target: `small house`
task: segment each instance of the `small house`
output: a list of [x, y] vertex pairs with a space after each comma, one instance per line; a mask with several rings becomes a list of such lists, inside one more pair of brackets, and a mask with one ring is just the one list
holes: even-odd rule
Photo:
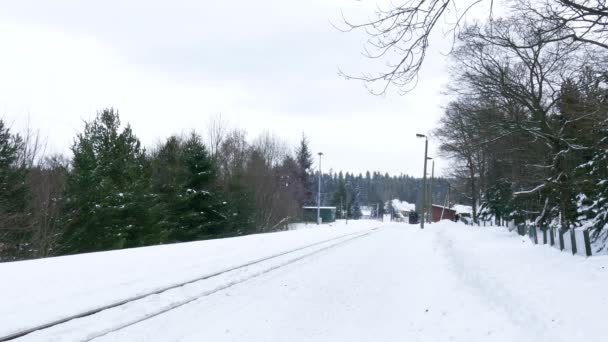
[[456, 210], [446, 207], [434, 204], [433, 203], [431, 210], [431, 221], [434, 222], [438, 222], [441, 220], [448, 220], [455, 221], [456, 214]]

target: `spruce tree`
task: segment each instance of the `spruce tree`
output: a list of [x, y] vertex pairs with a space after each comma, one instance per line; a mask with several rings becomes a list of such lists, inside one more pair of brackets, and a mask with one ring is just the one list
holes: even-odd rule
[[305, 135], [303, 135], [299, 146], [296, 151], [296, 159], [299, 169], [299, 177], [302, 188], [305, 189], [304, 193], [299, 199], [300, 207], [304, 205], [313, 203], [313, 183], [311, 180], [311, 170], [313, 163], [313, 158], [308, 146], [308, 141]]
[[215, 186], [216, 174], [216, 167], [199, 135], [192, 133], [186, 140], [171, 136], [152, 159], [155, 191], [159, 193], [160, 211], [164, 214], [161, 223], [168, 242], [178, 242], [191, 241], [220, 236], [228, 233], [229, 222], [231, 212], [229, 203]]
[[341, 210], [340, 214], [340, 218], [344, 218], [345, 214], [345, 211], [348, 206], [348, 199], [346, 185], [343, 179], [339, 179], [337, 188], [333, 195], [332, 201], [332, 205], [336, 206], [340, 210]]
[[13, 135], [5, 124], [4, 121], [0, 120], [0, 241], [2, 241], [2, 246], [0, 249], [0, 261], [7, 261], [22, 258], [28, 254], [28, 244], [30, 231], [28, 228], [29, 193], [26, 183], [27, 172], [24, 167], [18, 164], [18, 157], [19, 149], [22, 148], [22, 142], [19, 136]]
[[79, 253], [148, 245], [162, 242], [150, 210], [154, 205], [154, 197], [149, 192], [149, 169], [143, 148], [129, 126], [120, 131], [119, 113], [112, 109], [105, 109], [97, 114], [96, 119], [85, 124], [84, 132], [78, 135], [72, 149], [73, 154], [72, 169], [67, 179], [65, 224], [66, 230], [63, 236], [63, 253]]

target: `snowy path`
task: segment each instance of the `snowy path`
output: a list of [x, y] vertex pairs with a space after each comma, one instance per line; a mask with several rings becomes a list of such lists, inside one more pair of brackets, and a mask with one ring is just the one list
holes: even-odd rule
[[[604, 319], [607, 315], [608, 257], [586, 259], [567, 255], [548, 247], [537, 247], [502, 229], [473, 229], [448, 223], [434, 224], [423, 231], [406, 224], [387, 224], [377, 231], [310, 255], [303, 254], [297, 261], [279, 260], [258, 269], [254, 267], [211, 284], [201, 284], [199, 289], [223, 287], [178, 308], [95, 339], [94, 341], [422, 341], [605, 341]], [[61, 329], [28, 335], [20, 341], [77, 341], [85, 323], [75, 321]], [[143, 307], [126, 309], [120, 316], [91, 316], [99, 327], [120, 324], [123, 320], [155, 307], [163, 297], [158, 297]]]
[[167, 314], [109, 336], [99, 341], [204, 341], [389, 341], [398, 339], [405, 341], [481, 341], [492, 335], [504, 337], [505, 341], [521, 340], [523, 331], [509, 322], [469, 291], [451, 271], [444, 257], [433, 246], [430, 234], [421, 234], [416, 230], [386, 228], [376, 234], [269, 274], [263, 277], [234, 287]]

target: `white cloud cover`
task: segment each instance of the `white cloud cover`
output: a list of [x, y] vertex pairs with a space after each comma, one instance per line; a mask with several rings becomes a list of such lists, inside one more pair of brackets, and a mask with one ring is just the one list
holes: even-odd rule
[[330, 22], [339, 22], [341, 9], [354, 18], [363, 18], [372, 14], [374, 2], [349, 0], [315, 0], [288, 2], [275, 0], [245, 1], [176, 0], [172, 1], [113, 0], [93, 3], [74, 0], [39, 1], [22, 0], [0, 4], [0, 40], [3, 51], [0, 55], [0, 114], [20, 128], [28, 118], [32, 125], [48, 137], [50, 150], [66, 153], [76, 133], [82, 129], [82, 121], [92, 118], [97, 110], [111, 106], [119, 109], [123, 122], [128, 122], [147, 146], [169, 135], [193, 129], [202, 130], [211, 115], [220, 113], [234, 125], [246, 129], [252, 137], [267, 129], [295, 146], [303, 131], [310, 139], [313, 150], [325, 152], [324, 168], [362, 172], [368, 169], [421, 176], [423, 141], [415, 139], [415, 132], [428, 133], [440, 117], [443, 98], [440, 93], [447, 79], [444, 64], [447, 60], [435, 49], [427, 62], [416, 89], [403, 97], [392, 93], [385, 97], [375, 97], [367, 92], [361, 83], [340, 78], [337, 73], [339, 67], [351, 72], [372, 71], [375, 66], [361, 56], [365, 36], [359, 33], [343, 34], [332, 27]]

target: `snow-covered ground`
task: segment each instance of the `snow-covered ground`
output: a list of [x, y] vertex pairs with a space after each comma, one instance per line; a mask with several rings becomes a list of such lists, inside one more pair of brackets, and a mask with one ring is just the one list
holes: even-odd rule
[[356, 232], [368, 230], [379, 224], [369, 221], [349, 222], [348, 226], [338, 223], [334, 225], [310, 226], [316, 229], [303, 229], [299, 231], [252, 235], [242, 237], [105, 252], [0, 264], [0, 337], [17, 331], [132, 297], [223, 270], [313, 243]]
[[[138, 293], [312, 243], [337, 238], [331, 241], [149, 298], [142, 302], [115, 309], [23, 337], [23, 341], [97, 341], [473, 341], [605, 341], [607, 336], [604, 324], [608, 311], [608, 257], [574, 257], [547, 246], [535, 246], [527, 239], [501, 228], [469, 227], [447, 221], [429, 225], [423, 230], [413, 225], [372, 221], [349, 221], [349, 227], [341, 223], [280, 233], [67, 257], [0, 265], [0, 278], [15, 280], [1, 283], [0, 335], [63, 314]], [[189, 303], [137, 323], [138, 319], [179, 301]]]

